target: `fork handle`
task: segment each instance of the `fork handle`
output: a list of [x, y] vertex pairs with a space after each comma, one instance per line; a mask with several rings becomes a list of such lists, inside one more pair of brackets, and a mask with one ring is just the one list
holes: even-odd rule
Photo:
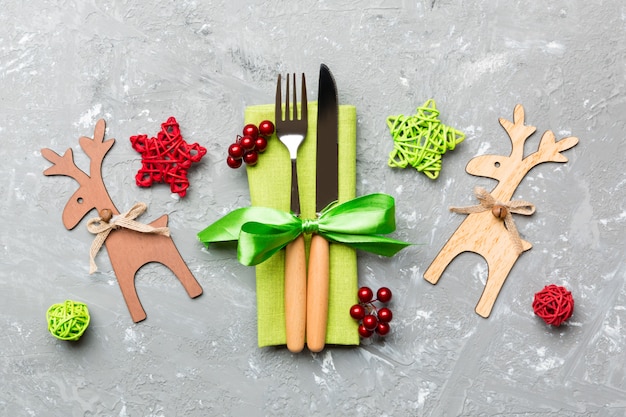
[[319, 352], [324, 349], [325, 344], [328, 315], [329, 279], [330, 262], [329, 259], [329, 242], [320, 235], [314, 234], [311, 239], [308, 270], [307, 305], [307, 347], [313, 352]]
[[291, 162], [291, 199], [290, 203], [291, 211], [295, 214], [299, 216], [300, 214], [300, 210], [299, 189], [298, 184], [297, 163], [295, 157], [292, 157]]
[[306, 267], [304, 235], [300, 235], [293, 241], [288, 244], [286, 248], [285, 265], [285, 308], [287, 348], [292, 352], [296, 353], [302, 351], [304, 347], [305, 338], [307, 302], [306, 296], [307, 286]]

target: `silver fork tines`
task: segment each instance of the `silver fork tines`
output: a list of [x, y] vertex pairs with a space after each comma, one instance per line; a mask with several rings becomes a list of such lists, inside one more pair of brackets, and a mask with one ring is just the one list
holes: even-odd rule
[[[287, 76], [285, 100], [285, 110], [283, 118], [282, 101], [281, 75], [278, 76], [275, 105], [275, 118], [276, 134], [279, 139], [287, 148], [289, 152], [292, 167], [291, 200], [291, 210], [295, 215], [300, 215], [299, 191], [298, 187], [297, 166], [296, 162], [298, 148], [305, 138], [308, 126], [307, 117], [307, 101], [305, 75], [302, 73], [300, 112], [298, 112], [296, 88], [296, 75], [294, 72], [292, 94], [293, 104], [290, 103], [290, 79], [289, 75]], [[300, 113], [300, 117], [298, 120], [298, 113]]]

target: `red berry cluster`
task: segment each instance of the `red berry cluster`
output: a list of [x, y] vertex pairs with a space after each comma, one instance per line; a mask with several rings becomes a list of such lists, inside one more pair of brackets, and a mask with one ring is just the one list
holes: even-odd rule
[[367, 338], [371, 336], [375, 332], [380, 336], [384, 336], [388, 334], [390, 330], [389, 322], [391, 321], [393, 316], [392, 312], [389, 308], [385, 307], [379, 309], [373, 304], [377, 301], [383, 304], [387, 304], [392, 299], [392, 293], [390, 289], [386, 287], [381, 287], [376, 294], [377, 298], [373, 300], [373, 291], [368, 287], [361, 287], [358, 291], [359, 304], [353, 305], [350, 310], [351, 317], [361, 322], [358, 328], [358, 332], [362, 337]]
[[274, 132], [275, 128], [273, 123], [268, 120], [264, 120], [257, 126], [253, 124], [248, 124], [242, 129], [243, 136], [238, 135], [236, 142], [230, 145], [228, 149], [228, 154], [227, 161], [228, 166], [234, 169], [239, 168], [244, 161], [248, 165], [254, 165], [258, 162], [258, 154], [264, 152], [267, 146], [267, 140]]

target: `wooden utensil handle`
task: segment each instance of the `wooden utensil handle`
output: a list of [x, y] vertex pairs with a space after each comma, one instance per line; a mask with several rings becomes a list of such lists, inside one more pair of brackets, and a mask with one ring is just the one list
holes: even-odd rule
[[318, 235], [313, 235], [311, 240], [309, 261], [307, 295], [307, 347], [313, 352], [319, 352], [324, 349], [325, 344], [328, 315], [329, 275], [330, 264], [329, 257], [329, 241]]
[[301, 235], [286, 246], [285, 269], [285, 308], [287, 348], [292, 352], [296, 353], [303, 350], [305, 341], [306, 317], [307, 300], [306, 299], [307, 284], [305, 248], [304, 237]]

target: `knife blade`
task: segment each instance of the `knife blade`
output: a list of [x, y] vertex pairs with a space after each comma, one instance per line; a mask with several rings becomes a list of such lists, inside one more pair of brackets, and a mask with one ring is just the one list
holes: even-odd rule
[[[318, 98], [316, 173], [316, 210], [318, 214], [329, 204], [338, 199], [338, 100], [336, 84], [332, 74], [326, 65], [322, 64], [320, 68]], [[314, 234], [311, 239], [308, 270], [307, 297], [307, 345], [310, 351], [317, 352], [324, 350], [328, 315], [328, 302], [330, 269], [329, 242], [319, 235]]]

